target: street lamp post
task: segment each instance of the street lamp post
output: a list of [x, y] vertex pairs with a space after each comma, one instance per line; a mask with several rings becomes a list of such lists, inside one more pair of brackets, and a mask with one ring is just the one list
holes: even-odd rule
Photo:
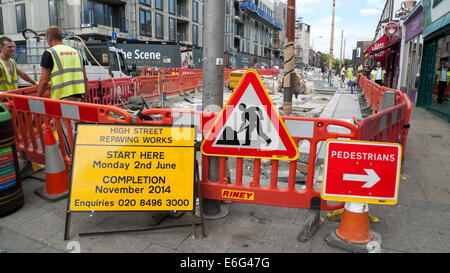
[[331, 29], [330, 48], [329, 56], [328, 75], [328, 84], [331, 85], [332, 66], [333, 60], [333, 48], [334, 38], [334, 34], [335, 8], [335, 0], [333, 0], [332, 18]]

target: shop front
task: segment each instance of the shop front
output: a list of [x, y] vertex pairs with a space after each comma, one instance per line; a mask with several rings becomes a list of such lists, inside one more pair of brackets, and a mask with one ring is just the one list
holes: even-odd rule
[[[424, 24], [423, 37], [424, 41], [422, 63], [421, 65], [419, 89], [417, 100], [417, 105], [423, 107], [436, 113], [446, 119], [450, 122], [450, 114], [449, 94], [450, 86], [448, 76], [446, 85], [444, 76], [441, 85], [439, 75], [442, 70], [442, 66], [446, 67], [446, 71], [450, 71], [450, 13], [447, 9], [447, 13], [443, 15], [428, 25], [425, 24], [426, 15], [424, 14]], [[443, 90], [441, 99], [438, 95], [440, 87]], [[424, 12], [427, 4], [424, 1]]]
[[421, 59], [422, 61], [423, 38], [422, 34], [423, 26], [423, 10], [420, 4], [411, 13], [405, 21], [404, 23], [405, 31], [404, 42], [402, 50], [403, 60], [402, 67], [403, 69], [401, 77], [399, 81], [401, 91], [407, 94], [411, 101], [415, 103], [416, 102], [417, 94], [419, 87], [420, 73]]

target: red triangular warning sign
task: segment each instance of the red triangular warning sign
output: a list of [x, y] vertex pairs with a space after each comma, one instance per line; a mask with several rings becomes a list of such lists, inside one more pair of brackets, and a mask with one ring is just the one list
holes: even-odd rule
[[299, 154], [297, 146], [288, 132], [274, 105], [255, 70], [250, 69], [245, 72], [233, 93], [216, 120], [210, 131], [206, 136], [201, 146], [202, 153], [206, 155], [242, 157], [294, 160], [298, 158]]

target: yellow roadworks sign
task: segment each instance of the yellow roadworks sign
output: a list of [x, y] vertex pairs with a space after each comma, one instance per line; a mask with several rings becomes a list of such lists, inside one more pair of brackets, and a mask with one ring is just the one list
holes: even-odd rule
[[186, 211], [192, 211], [194, 207], [194, 127], [186, 127], [152, 126], [142, 125], [78, 124], [74, 148], [69, 204], [69, 211]]

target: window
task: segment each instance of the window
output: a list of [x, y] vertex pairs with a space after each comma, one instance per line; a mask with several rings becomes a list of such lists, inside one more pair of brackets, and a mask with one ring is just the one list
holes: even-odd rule
[[171, 41], [175, 41], [176, 39], [176, 19], [171, 17], [169, 17], [169, 40]]
[[146, 5], [151, 6], [151, 0], [139, 0], [139, 3]]
[[163, 15], [158, 13], [155, 13], [155, 37], [158, 38], [163, 38], [164, 34], [163, 29]]
[[52, 26], [57, 25], [56, 19], [56, 15], [55, 0], [50, 0], [48, 1], [49, 5], [48, 4], [49, 12], [49, 25]]
[[25, 4], [19, 4], [17, 5], [16, 6], [16, 16], [17, 32], [20, 32], [26, 28], [26, 23], [25, 8]]
[[174, 14], [176, 13], [176, 0], [169, 0], [169, 13]]
[[141, 9], [140, 9], [140, 34], [143, 35], [148, 36], [152, 36], [151, 14], [151, 12], [147, 10]]
[[[98, 0], [84, 0], [83, 5], [82, 20], [83, 24], [92, 24], [103, 25], [118, 28], [121, 30], [126, 30], [125, 17], [125, 5], [114, 5], [102, 2]], [[50, 2], [55, 2], [54, 0]]]
[[161, 10], [163, 10], [163, 0], [155, 0], [155, 8]]
[[2, 9], [0, 6], [0, 34], [4, 34], [3, 20]]
[[193, 17], [192, 19], [194, 22], [198, 22], [199, 18], [198, 17], [198, 3], [197, 1], [193, 1]]
[[198, 45], [198, 26], [194, 24], [193, 27], [192, 32], [193, 30], [193, 45]]

